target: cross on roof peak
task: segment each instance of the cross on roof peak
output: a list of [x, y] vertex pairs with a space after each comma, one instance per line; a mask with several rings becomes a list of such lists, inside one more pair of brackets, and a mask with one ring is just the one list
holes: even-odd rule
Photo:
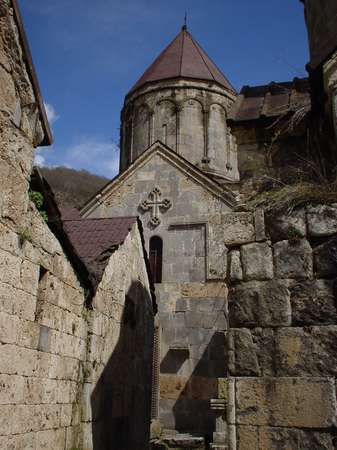
[[187, 31], [187, 12], [185, 12], [184, 23], [183, 27], [182, 25], [182, 30], [185, 31]]

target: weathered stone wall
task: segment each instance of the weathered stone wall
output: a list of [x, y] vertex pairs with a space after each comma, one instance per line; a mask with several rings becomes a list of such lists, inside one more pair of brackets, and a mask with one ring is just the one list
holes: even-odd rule
[[151, 400], [153, 328], [154, 322], [152, 303], [140, 235], [136, 224], [122, 246], [111, 257], [92, 304], [92, 309], [86, 311], [88, 327], [86, 361], [84, 365], [83, 376], [82, 406], [83, 438], [74, 442], [78, 448], [85, 449], [146, 449], [149, 443]]
[[58, 243], [36, 212], [31, 206], [26, 214], [31, 233], [22, 244], [23, 235], [1, 223], [0, 262], [1, 266], [0, 299], [0, 375], [1, 385], [0, 440], [1, 448], [41, 448], [65, 449], [80, 448], [84, 450], [106, 448], [107, 443], [111, 449], [129, 448], [144, 449], [149, 441], [153, 323], [153, 312], [139, 232], [134, 228], [121, 248], [112, 255], [90, 309], [85, 306], [85, 293]]
[[[0, 308], [0, 449], [62, 450], [78, 448], [84, 450], [105, 448], [99, 437], [98, 431], [106, 430], [110, 447], [120, 450], [120, 426], [125, 430], [124, 439], [129, 439], [126, 448], [145, 449], [149, 438], [153, 313], [140, 235], [137, 226], [130, 232], [123, 246], [112, 255], [90, 309], [85, 305], [86, 293], [59, 243], [29, 199], [29, 184], [34, 155], [34, 147], [44, 141], [43, 130], [30, 75], [27, 70], [24, 51], [10, 1], [3, 0], [0, 7]], [[101, 402], [102, 396], [108, 390], [110, 394], [104, 398], [108, 403]], [[119, 381], [117, 389], [114, 379]]]
[[236, 392], [235, 411], [237, 450], [310, 449], [335, 449], [336, 397], [335, 381], [336, 375], [336, 349], [337, 329], [335, 289], [336, 265], [337, 205], [310, 207], [296, 211], [289, 215], [267, 220], [265, 239], [262, 232], [258, 242], [233, 242], [234, 247], [229, 254], [229, 274], [231, 282], [229, 294], [229, 330], [227, 338], [229, 375], [234, 379]]
[[122, 171], [143, 152], [156, 141], [160, 141], [194, 164], [211, 174], [231, 180], [237, 180], [239, 176], [237, 166], [237, 154], [235, 140], [226, 124], [226, 120], [229, 109], [235, 98], [233, 94], [216, 85], [212, 86], [208, 83], [191, 81], [161, 81], [150, 87], [146, 87], [136, 92], [126, 100], [122, 115], [121, 158], [121, 165]]

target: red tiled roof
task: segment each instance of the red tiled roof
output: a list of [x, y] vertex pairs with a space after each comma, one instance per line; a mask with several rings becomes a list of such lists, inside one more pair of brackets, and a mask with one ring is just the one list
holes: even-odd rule
[[184, 26], [181, 31], [176, 37], [145, 72], [133, 87], [130, 93], [148, 83], [162, 80], [171, 79], [182, 78], [212, 81], [217, 83], [229, 90], [235, 92], [235, 90], [227, 79], [207, 55], [200, 46], [194, 39]]
[[295, 79], [291, 82], [271, 83], [267, 85], [257, 86], [253, 87], [247, 86], [242, 89], [233, 106], [229, 115], [229, 119], [235, 122], [253, 121], [268, 118], [276, 118], [289, 112], [294, 111], [300, 107], [310, 105], [310, 86], [307, 78]]
[[59, 207], [60, 212], [62, 221], [69, 220], [80, 220], [81, 218], [81, 216], [79, 210], [75, 208], [69, 207]]
[[102, 275], [111, 255], [118, 245], [123, 244], [128, 234], [132, 227], [137, 221], [137, 217], [115, 217], [117, 218], [100, 219], [64, 220], [63, 227], [69, 238], [75, 250], [90, 272], [97, 280], [101, 279]]

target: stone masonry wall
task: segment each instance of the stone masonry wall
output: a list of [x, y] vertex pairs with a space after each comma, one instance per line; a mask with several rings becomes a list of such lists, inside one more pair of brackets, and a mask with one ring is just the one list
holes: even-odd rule
[[[2, 0], [0, 8], [0, 293], [0, 448], [9, 450], [76, 449], [86, 450], [106, 448], [99, 438], [99, 431], [107, 430], [109, 448], [143, 450], [147, 446], [149, 432], [153, 322], [153, 312], [139, 231], [136, 226], [129, 234], [123, 246], [112, 255], [90, 309], [85, 305], [86, 293], [59, 243], [29, 199], [28, 191], [35, 146], [43, 141], [43, 132], [33, 90], [10, 1]], [[130, 442], [121, 442], [119, 436], [122, 428]], [[119, 391], [113, 381], [123, 376]], [[137, 374], [137, 378], [128, 376], [128, 372]], [[101, 397], [108, 392], [103, 398], [110, 401], [104, 404]]]
[[83, 375], [82, 410], [83, 438], [74, 443], [82, 450], [114, 450], [129, 449], [142, 450], [148, 448], [150, 437], [150, 425], [153, 339], [154, 329], [154, 317], [151, 298], [140, 235], [136, 224], [121, 248], [112, 255], [94, 299], [91, 310], [87, 312], [88, 329], [86, 362]]
[[337, 363], [336, 349], [337, 335], [336, 300], [336, 269], [337, 205], [309, 207], [297, 210], [290, 215], [267, 219], [265, 236], [261, 222], [261, 238], [254, 242], [233, 242], [229, 256], [230, 289], [229, 294], [229, 330], [227, 341], [229, 376], [234, 379], [236, 395], [232, 425], [236, 427], [236, 445], [232, 442], [232, 448], [239, 450], [307, 450], [332, 450], [336, 448], [336, 388], [335, 384]]

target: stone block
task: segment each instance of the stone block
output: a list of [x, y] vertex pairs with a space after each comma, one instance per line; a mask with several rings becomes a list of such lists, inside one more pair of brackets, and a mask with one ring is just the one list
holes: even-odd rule
[[0, 343], [13, 344], [17, 343], [21, 324], [23, 322], [17, 317], [0, 311]]
[[277, 329], [269, 328], [256, 328], [251, 330], [252, 337], [255, 349], [255, 353], [258, 360], [258, 364], [260, 375], [265, 377], [270, 376], [275, 376], [275, 357], [276, 353], [275, 344], [275, 334], [277, 331]]
[[0, 394], [0, 405], [9, 404], [13, 404], [22, 403], [24, 398], [24, 388], [25, 378], [21, 376], [9, 375], [4, 374], [0, 374], [0, 387], [1, 385]]
[[159, 404], [159, 415], [164, 428], [168, 429], [172, 429], [171, 430], [175, 428], [175, 418], [173, 410], [176, 400], [167, 399], [163, 399], [161, 396]]
[[228, 251], [226, 246], [224, 242], [224, 230], [223, 226], [219, 225], [213, 225], [209, 227], [208, 246], [208, 273], [207, 278], [210, 280], [220, 280], [226, 278], [227, 270], [227, 255]]
[[208, 357], [208, 343], [204, 343], [206, 344], [198, 345], [189, 345], [189, 349], [190, 357], [191, 358], [195, 361], [197, 361], [201, 359], [207, 359]]
[[334, 379], [317, 378], [244, 378], [236, 380], [237, 398], [237, 421], [238, 425], [271, 426], [305, 428], [329, 428], [335, 423], [336, 415], [336, 397]]
[[25, 380], [24, 391], [25, 403], [30, 404], [35, 404], [37, 405], [42, 404], [46, 404], [57, 403], [57, 394], [58, 382], [55, 380], [36, 378], [26, 378]]
[[329, 236], [333, 235], [337, 233], [337, 203], [332, 205], [321, 205], [313, 207], [309, 207], [307, 211], [308, 231], [309, 235], [314, 237]]
[[39, 376], [44, 377], [52, 379], [57, 379], [77, 381], [78, 380], [79, 360], [63, 356], [63, 357], [60, 356], [42, 352], [38, 352], [38, 366]]
[[49, 328], [44, 326], [40, 326], [39, 335], [38, 346], [38, 350], [44, 352], [50, 352], [51, 344], [51, 331], [53, 331]]
[[37, 376], [39, 368], [38, 361], [38, 351], [19, 347], [15, 345], [8, 344], [0, 345], [0, 373], [23, 375], [24, 376]]
[[39, 430], [58, 429], [61, 425], [61, 420], [63, 412], [63, 405], [51, 404], [47, 404], [43, 405], [38, 405], [34, 406], [36, 417], [37, 426], [35, 426], [35, 430]]
[[225, 311], [219, 311], [209, 314], [204, 314], [203, 319], [203, 327], [206, 328], [212, 328], [215, 330], [227, 330], [228, 326], [227, 322], [227, 318], [224, 312]]
[[39, 339], [40, 335], [40, 327], [39, 323], [35, 322], [28, 321], [24, 320], [26, 321], [21, 321], [21, 326], [19, 330], [18, 337], [18, 344], [23, 347], [34, 349], [38, 348]]
[[29, 293], [33, 295], [37, 295], [38, 284], [39, 276], [39, 266], [27, 260], [23, 260], [20, 267], [21, 285], [22, 290]]
[[[81, 426], [79, 425], [75, 425], [77, 426], [73, 426], [66, 428], [66, 447], [64, 447], [68, 450], [76, 449], [80, 449], [81, 447], [81, 439], [82, 435], [81, 430]], [[83, 428], [86, 428], [86, 425], [83, 424]], [[90, 448], [88, 445], [87, 447], [83, 447], [86, 448]], [[87, 424], [90, 425], [92, 424]]]
[[226, 298], [228, 290], [226, 284], [221, 282], [211, 282], [207, 283], [183, 283], [181, 286], [181, 297], [193, 298], [222, 297]]
[[65, 380], [58, 380], [57, 383], [57, 403], [75, 403], [78, 391], [80, 389], [80, 385], [77, 382]]
[[177, 400], [183, 393], [188, 381], [189, 377], [184, 377], [173, 375], [160, 375], [160, 387], [161, 399]]
[[246, 212], [239, 212], [235, 213], [224, 214], [222, 217], [222, 224], [224, 228], [224, 234], [225, 244], [230, 246], [233, 245], [239, 245], [255, 241], [255, 232], [254, 219], [253, 214]]
[[11, 74], [6, 71], [3, 66], [0, 66], [0, 85], [1, 111], [8, 113], [12, 118], [14, 115], [17, 99], [17, 95], [14, 82]]
[[85, 422], [90, 422], [98, 418], [94, 417], [93, 419], [92, 415], [91, 400], [91, 396], [93, 392], [93, 385], [90, 383], [85, 383], [83, 384], [82, 393], [82, 399], [81, 403], [82, 407], [82, 420]]
[[100, 336], [94, 335], [90, 335], [88, 336], [87, 345], [87, 360], [93, 362], [100, 358], [102, 354], [104, 347], [104, 338]]
[[19, 257], [21, 253], [21, 249], [19, 243], [19, 238], [18, 234], [17, 234], [8, 228], [4, 225], [0, 223], [0, 233], [1, 239], [0, 248], [6, 252], [11, 253]]
[[180, 298], [182, 299], [178, 299], [176, 303], [176, 312], [184, 312], [189, 310], [189, 301], [186, 299]]
[[21, 259], [9, 253], [0, 250], [0, 267], [1, 281], [10, 285], [14, 287], [20, 287], [20, 275]]
[[259, 208], [254, 211], [255, 237], [256, 241], [258, 242], [262, 241], [266, 239], [265, 226], [265, 217], [263, 208]]
[[190, 345], [198, 345], [207, 344], [211, 339], [213, 334], [212, 330], [200, 328], [191, 328], [188, 332], [187, 338]]
[[240, 426], [237, 428], [238, 450], [299, 450], [334, 450], [333, 437], [330, 433], [317, 431], [303, 430], [292, 428], [262, 427], [246, 426]]
[[229, 257], [229, 274], [231, 282], [235, 282], [242, 281], [243, 279], [243, 273], [241, 261], [240, 251], [236, 250], [234, 250], [230, 252]]
[[335, 237], [330, 239], [322, 244], [314, 248], [313, 252], [314, 262], [314, 268], [315, 276], [320, 277], [329, 277], [336, 276], [337, 272], [337, 238]]
[[313, 266], [312, 249], [309, 243], [306, 239], [282, 241], [275, 244], [274, 245], [275, 276], [279, 278], [288, 278], [303, 279], [313, 277]]
[[[0, 311], [6, 312], [8, 314], [29, 320], [33, 322], [35, 318], [36, 302], [36, 297], [22, 291], [14, 287], [4, 283], [0, 283], [0, 288], [1, 292], [0, 301]], [[15, 301], [12, 299], [15, 298]]]
[[21, 434], [9, 436], [0, 436], [0, 448], [6, 450], [36, 450], [36, 433], [24, 433], [26, 434]]
[[[86, 341], [71, 335], [53, 330], [50, 330], [50, 352], [65, 356], [82, 360], [84, 360], [85, 356], [86, 346]], [[102, 341], [102, 338], [92, 335], [91, 343], [96, 342]], [[95, 351], [96, 355], [100, 355], [102, 353], [99, 351]], [[90, 351], [93, 351], [92, 347], [90, 347]]]
[[72, 420], [73, 406], [75, 410], [75, 406], [77, 405], [67, 404], [63, 404], [61, 405], [60, 422], [60, 426], [63, 427], [69, 427], [71, 424]]
[[289, 326], [291, 323], [291, 316], [290, 293], [286, 283], [283, 281], [271, 281], [259, 282], [257, 281], [242, 283], [231, 290], [229, 297], [229, 322], [231, 327], [239, 328], [242, 327], [250, 328], [257, 327], [270, 327]]
[[165, 437], [161, 440], [167, 447], [168, 449], [175, 450], [201, 450], [205, 448], [205, 442], [204, 438], [191, 436], [192, 435], [186, 435], [178, 434], [169, 437]]
[[83, 447], [83, 449], [92, 449], [94, 448], [93, 437], [92, 428], [92, 424], [90, 423], [86, 423], [88, 424], [82, 424], [81, 429], [81, 445], [79, 448]]
[[337, 326], [323, 326], [321, 327], [292, 328], [279, 329], [275, 336], [277, 358], [276, 363], [277, 374], [280, 376], [315, 376], [336, 377], [337, 373], [337, 357], [336, 353], [337, 337]]
[[302, 208], [294, 211], [288, 215], [283, 214], [277, 216], [267, 217], [267, 228], [269, 235], [273, 242], [278, 241], [299, 238], [304, 238], [306, 235], [306, 213], [304, 208]]
[[290, 285], [292, 313], [292, 323], [295, 325], [308, 325], [331, 324], [336, 324], [336, 302], [334, 290], [335, 290], [335, 281], [321, 279], [319, 280], [305, 281], [295, 282]]
[[226, 306], [226, 299], [219, 297], [214, 297], [213, 300], [213, 311], [220, 312], [225, 312]]
[[236, 376], [256, 376], [260, 375], [260, 371], [259, 366], [257, 355], [257, 349], [254, 344], [250, 330], [246, 329], [231, 329], [229, 332], [231, 336], [230, 337], [231, 341], [232, 339], [234, 356], [231, 366], [231, 375]]
[[37, 433], [36, 446], [36, 450], [51, 450], [49, 449], [58, 450], [64, 450], [66, 428], [62, 428], [57, 430], [52, 430], [40, 431]]
[[272, 279], [274, 274], [273, 265], [273, 256], [271, 246], [267, 243], [254, 243], [241, 246], [241, 258], [243, 270], [244, 279], [248, 281], [253, 280], [259, 280], [259, 281]]
[[185, 320], [186, 326], [189, 328], [202, 328], [204, 315], [202, 312], [193, 311], [189, 311], [185, 313]]

